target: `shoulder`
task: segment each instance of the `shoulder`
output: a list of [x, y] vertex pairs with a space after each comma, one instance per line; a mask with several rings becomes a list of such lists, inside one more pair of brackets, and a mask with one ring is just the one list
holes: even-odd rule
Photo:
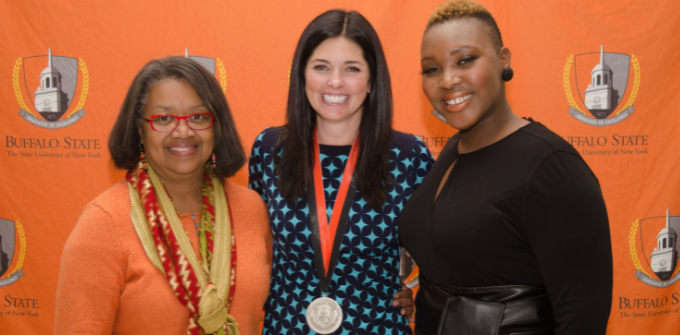
[[71, 249], [77, 250], [83, 246], [94, 245], [102, 246], [106, 245], [110, 248], [119, 249], [121, 236], [130, 233], [132, 229], [130, 214], [130, 203], [128, 187], [126, 181], [120, 181], [105, 191], [85, 206], [65, 246], [65, 253]]
[[497, 143], [490, 152], [494, 153], [500, 160], [519, 164], [519, 168], [530, 174], [538, 168], [542, 166], [544, 162], [554, 155], [568, 155], [585, 163], [577, 151], [566, 141], [543, 125], [537, 122], [533, 122], [523, 127]]
[[412, 152], [419, 143], [423, 144], [419, 139], [419, 138], [409, 133], [405, 133], [397, 130], [392, 130], [392, 136], [390, 146], [391, 150], [397, 149], [401, 152], [405, 152], [408, 153]]
[[434, 162], [432, 155], [427, 146], [420, 138], [411, 134], [393, 130], [393, 134], [391, 143], [390, 150], [394, 152], [399, 156], [405, 155], [411, 159], [415, 158], [424, 161], [430, 161]]
[[229, 200], [230, 206], [236, 210], [240, 208], [253, 207], [258, 207], [259, 205], [264, 203], [260, 195], [255, 191], [228, 180], [223, 182], [224, 188]]
[[574, 147], [561, 137], [550, 130], [542, 124], [536, 122], [528, 126], [521, 129], [526, 138], [527, 144], [524, 149], [530, 152], [535, 151], [537, 157], [541, 157], [537, 171], [544, 170], [550, 170], [559, 175], [567, 173], [573, 173], [583, 176], [591, 175], [597, 181], [596, 177], [585, 161]]
[[88, 204], [84, 208], [81, 218], [95, 215], [98, 216], [106, 216], [110, 218], [112, 222], [118, 222], [125, 221], [121, 219], [129, 219], [130, 207], [129, 189], [126, 182], [121, 180], [105, 191]]
[[269, 161], [266, 156], [271, 156], [281, 133], [282, 127], [269, 127], [260, 132], [256, 138], [253, 144], [249, 158], [249, 173], [252, 179], [254, 173], [260, 173], [263, 165], [267, 165]]
[[540, 150], [548, 154], [559, 152], [575, 155], [576, 157], [581, 158], [578, 153], [567, 141], [537, 121], [520, 129], [519, 131], [523, 133], [528, 141], [527, 144], [530, 144], [529, 149]]
[[256, 138], [253, 148], [254, 150], [256, 147], [270, 151], [276, 144], [282, 132], [283, 127], [268, 127], [261, 132]]
[[407, 133], [395, 130], [392, 130], [391, 142], [391, 146], [393, 147], [398, 146], [406, 146], [410, 147], [417, 139], [417, 137], [409, 133]]
[[255, 230], [258, 231], [265, 231], [268, 227], [268, 214], [266, 206], [261, 196], [255, 191], [231, 181], [225, 181], [223, 184], [228, 200], [231, 213], [234, 220], [233, 224], [236, 230], [243, 231]]

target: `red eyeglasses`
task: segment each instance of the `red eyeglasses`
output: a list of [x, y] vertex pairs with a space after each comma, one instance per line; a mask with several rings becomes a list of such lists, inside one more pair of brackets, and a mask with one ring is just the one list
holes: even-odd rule
[[205, 130], [211, 128], [214, 123], [214, 116], [209, 113], [197, 113], [184, 116], [178, 116], [165, 114], [155, 115], [151, 116], [149, 119], [141, 118], [145, 121], [149, 122], [153, 130], [159, 132], [171, 132], [177, 128], [180, 120], [184, 119], [188, 127], [194, 130]]

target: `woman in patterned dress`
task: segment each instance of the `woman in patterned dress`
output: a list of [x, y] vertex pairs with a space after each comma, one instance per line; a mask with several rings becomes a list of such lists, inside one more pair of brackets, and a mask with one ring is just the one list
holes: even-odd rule
[[[258, 192], [267, 204], [273, 236], [273, 262], [270, 292], [265, 308], [264, 334], [315, 334], [307, 319], [310, 302], [324, 295], [318, 275], [315, 257], [313, 229], [317, 215], [310, 215], [310, 192], [324, 196], [326, 215], [331, 219], [346, 165], [355, 166], [356, 191], [346, 193], [353, 196], [344, 229], [338, 229], [339, 248], [337, 260], [326, 294], [342, 308], [342, 321], [336, 330], [323, 333], [344, 334], [412, 334], [406, 316], [412, 313], [411, 291], [406, 289], [400, 293], [399, 266], [400, 251], [397, 232], [397, 219], [405, 203], [433, 164], [433, 158], [424, 144], [414, 136], [391, 129], [392, 113], [392, 98], [388, 70], [380, 42], [374, 29], [362, 15], [354, 11], [331, 10], [317, 17], [304, 30], [296, 49], [291, 72], [286, 124], [282, 127], [265, 129], [257, 138], [252, 149], [249, 166], [251, 188]], [[322, 191], [311, 179], [316, 162], [320, 162]], [[351, 164], [352, 148], [358, 145], [356, 165]], [[345, 206], [339, 199], [338, 211]]]

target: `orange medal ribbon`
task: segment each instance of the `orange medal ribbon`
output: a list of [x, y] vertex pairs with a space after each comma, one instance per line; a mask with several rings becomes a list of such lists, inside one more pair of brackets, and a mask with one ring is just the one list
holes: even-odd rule
[[348, 190], [354, 173], [359, 151], [359, 138], [358, 134], [354, 142], [344, 169], [342, 180], [339, 188], [329, 224], [325, 206], [325, 198], [322, 175], [320, 152], [316, 128], [313, 135], [314, 148], [313, 154], [315, 158], [315, 162], [313, 170], [314, 186], [319, 231], [325, 274], [328, 275], [329, 265], [331, 258], [334, 243], [343, 207], [348, 194]]

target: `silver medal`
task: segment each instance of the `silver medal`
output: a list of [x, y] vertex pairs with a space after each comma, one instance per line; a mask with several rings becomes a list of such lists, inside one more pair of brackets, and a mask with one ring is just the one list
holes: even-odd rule
[[330, 334], [339, 328], [343, 320], [342, 307], [334, 300], [327, 297], [320, 297], [311, 302], [307, 309], [306, 314], [307, 323], [312, 330], [319, 334]]

